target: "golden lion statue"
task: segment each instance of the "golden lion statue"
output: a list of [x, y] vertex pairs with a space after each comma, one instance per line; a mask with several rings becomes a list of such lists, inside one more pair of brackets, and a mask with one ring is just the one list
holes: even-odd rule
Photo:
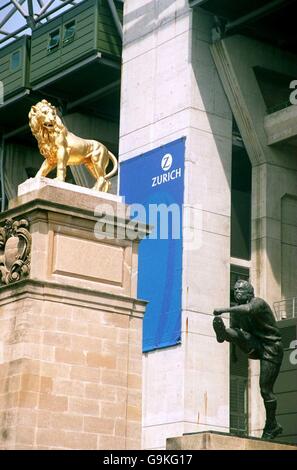
[[[58, 115], [55, 107], [51, 105], [48, 101], [43, 100], [31, 107], [29, 114], [29, 124], [32, 132], [37, 140], [40, 153], [45, 159], [41, 167], [35, 177], [44, 177], [57, 166], [57, 175], [56, 179], [60, 181], [65, 181], [67, 165], [77, 165], [84, 164], [96, 181], [95, 185], [93, 189], [106, 192], [110, 189], [111, 183], [108, 181], [117, 171], [118, 166], [116, 157], [101, 143], [94, 140], [89, 140], [81, 138], [68, 131]], [[113, 169], [106, 175], [106, 170], [110, 159], [113, 164]]]

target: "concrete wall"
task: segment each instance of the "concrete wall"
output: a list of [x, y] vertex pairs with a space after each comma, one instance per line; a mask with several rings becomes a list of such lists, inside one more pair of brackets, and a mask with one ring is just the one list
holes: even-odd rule
[[297, 360], [296, 362], [297, 354], [296, 346], [297, 332], [297, 318], [292, 318], [287, 320], [278, 322], [282, 336], [284, 348], [284, 357], [280, 373], [276, 383], [275, 390], [278, 399], [277, 418], [283, 427], [284, 431], [282, 435], [277, 438], [282, 442], [285, 442], [297, 444]]
[[[125, 160], [182, 136], [186, 136], [185, 191], [184, 201], [192, 217], [190, 224], [184, 221], [184, 230], [189, 227], [193, 228], [198, 240], [196, 249], [190, 252], [185, 245], [183, 259], [183, 281], [182, 344], [169, 350], [150, 353], [144, 356], [144, 447], [157, 448], [164, 446], [164, 436], [213, 428], [223, 430], [228, 429], [228, 348], [217, 344], [212, 334], [210, 313], [214, 307], [229, 304], [230, 192], [231, 158], [231, 107], [252, 163], [252, 252], [251, 277], [257, 294], [272, 304], [282, 298], [296, 294], [293, 280], [296, 276], [295, 204], [297, 193], [297, 160], [295, 148], [285, 143], [276, 147], [270, 146], [264, 125], [266, 105], [253, 67], [259, 67], [289, 76], [296, 75], [296, 57], [243, 36], [233, 36], [216, 43], [210, 49], [212, 18], [198, 8], [191, 12], [186, 1], [129, 1], [125, 2], [122, 94], [120, 136], [120, 161]], [[258, 436], [264, 425], [263, 407], [259, 391], [259, 365], [255, 361], [250, 364], [250, 432]]]
[[[266, 105], [254, 72], [255, 66], [294, 77], [297, 72], [296, 57], [276, 48], [243, 36], [232, 36], [215, 43], [212, 47], [212, 52], [234, 115], [252, 164], [252, 253], [251, 278], [257, 295], [264, 298], [271, 304], [289, 296], [296, 296], [297, 290], [294, 281], [296, 274], [296, 242], [295, 229], [296, 225], [295, 202], [297, 194], [297, 157], [295, 147], [284, 143], [276, 146], [270, 145], [265, 129]], [[258, 437], [264, 424], [263, 407], [259, 391], [259, 364], [255, 361], [250, 362], [250, 432]], [[288, 84], [288, 100], [291, 91]]]
[[189, 221], [184, 220], [184, 230], [191, 228], [197, 240], [192, 247], [184, 245], [182, 299], [182, 345], [145, 354], [143, 361], [144, 371], [143, 448], [165, 448], [165, 437], [177, 436], [183, 433], [211, 429], [228, 432], [229, 420], [229, 366], [228, 345], [217, 345], [212, 329], [212, 311], [216, 307], [229, 304], [230, 217], [231, 142], [232, 122], [230, 109], [216, 70], [209, 48], [212, 18], [200, 10], [194, 11], [189, 8], [187, 0], [126, 0], [124, 11], [124, 35], [120, 135], [120, 162], [186, 135], [185, 176], [185, 190], [184, 201], [190, 215]]

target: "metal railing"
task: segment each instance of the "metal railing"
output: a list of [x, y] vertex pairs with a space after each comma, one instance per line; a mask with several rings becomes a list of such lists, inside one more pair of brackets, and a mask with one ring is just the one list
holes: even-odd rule
[[273, 305], [274, 309], [277, 320], [282, 320], [294, 318], [297, 318], [297, 297], [292, 297], [294, 298], [287, 299], [277, 302], [276, 301]]

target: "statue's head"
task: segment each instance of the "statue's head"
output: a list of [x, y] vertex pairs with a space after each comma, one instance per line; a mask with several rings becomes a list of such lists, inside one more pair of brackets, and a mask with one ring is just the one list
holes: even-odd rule
[[45, 99], [32, 106], [29, 115], [29, 123], [31, 128], [33, 132], [41, 127], [46, 127], [49, 131], [53, 130], [56, 124], [57, 118], [56, 108], [52, 105]]
[[234, 290], [234, 295], [236, 302], [240, 304], [244, 304], [250, 301], [254, 296], [254, 289], [250, 282], [245, 280], [239, 280], [235, 283]]

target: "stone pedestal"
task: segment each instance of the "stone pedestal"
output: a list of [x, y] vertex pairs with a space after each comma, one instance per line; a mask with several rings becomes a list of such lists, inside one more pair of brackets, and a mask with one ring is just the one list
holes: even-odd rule
[[172, 438], [168, 438], [166, 449], [169, 450], [241, 450], [297, 450], [297, 446], [278, 443], [274, 441], [264, 441], [260, 439], [252, 438], [243, 438], [223, 433], [207, 432], [203, 432], [199, 433], [187, 434], [180, 437]]
[[[146, 302], [136, 300], [137, 260], [137, 240], [131, 241], [127, 228], [129, 220], [125, 218], [125, 207], [116, 196], [77, 191], [74, 187], [32, 180], [21, 196], [12, 201], [8, 211], [1, 214], [0, 227], [8, 217], [14, 220], [27, 219], [32, 240], [30, 274], [20, 280], [0, 287], [0, 449], [139, 449], [141, 444], [141, 363], [142, 320]], [[103, 236], [112, 233], [112, 229], [118, 229], [119, 239]], [[113, 211], [122, 210], [123, 217], [113, 217]], [[145, 233], [145, 227], [139, 227], [142, 237]]]

